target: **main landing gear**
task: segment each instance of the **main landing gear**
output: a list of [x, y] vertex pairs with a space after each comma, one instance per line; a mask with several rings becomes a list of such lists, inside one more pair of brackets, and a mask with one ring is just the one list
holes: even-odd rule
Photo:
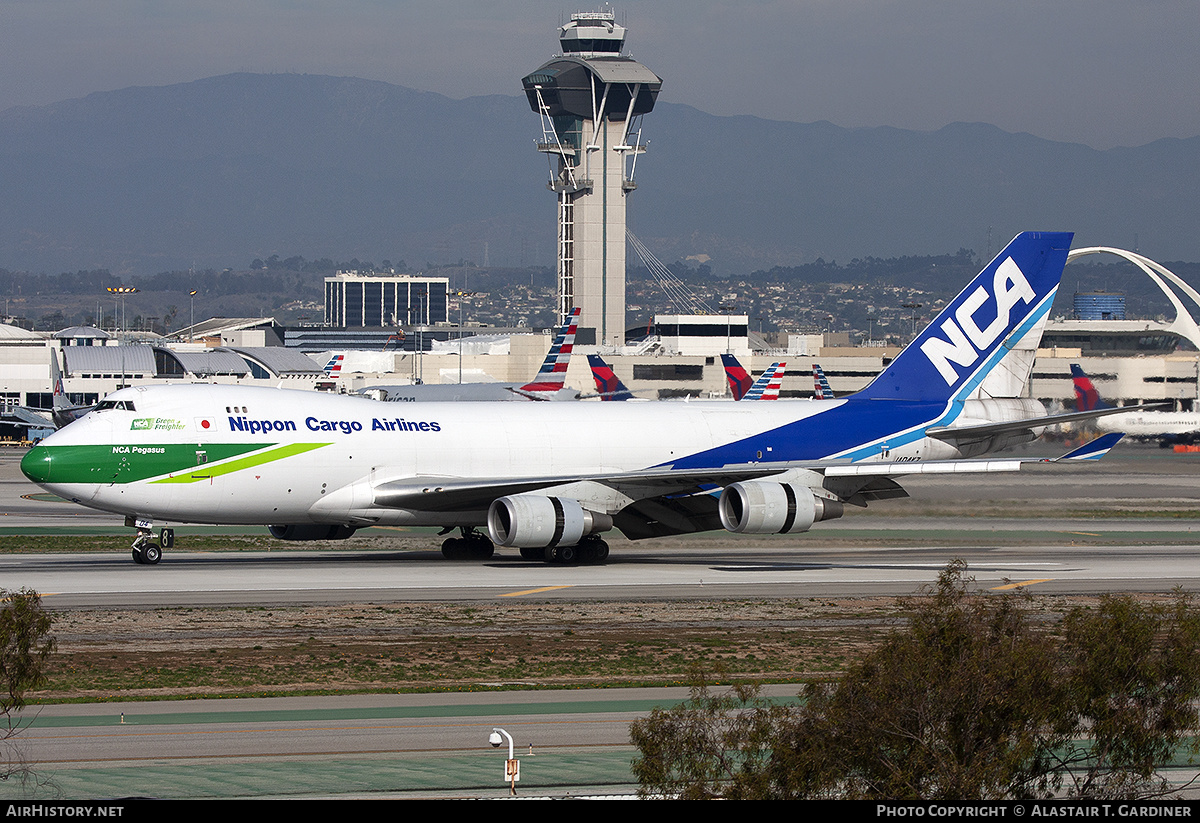
[[457, 538], [452, 537], [445, 540], [442, 544], [441, 550], [444, 557], [449, 560], [488, 560], [494, 555], [494, 545], [487, 536], [477, 531], [472, 527], [460, 527], [461, 537]]
[[151, 525], [144, 521], [137, 521], [136, 526], [137, 532], [132, 547], [132, 558], [136, 563], [144, 565], [156, 565], [161, 561], [163, 549], [173, 547], [174, 541], [173, 529], [167, 528], [160, 529], [159, 543], [154, 542], [154, 535]]
[[595, 534], [584, 537], [576, 546], [560, 546], [540, 548], [522, 547], [520, 551], [522, 558], [529, 560], [542, 560], [546, 562], [566, 565], [581, 564], [603, 564], [607, 560], [609, 553], [609, 545]]

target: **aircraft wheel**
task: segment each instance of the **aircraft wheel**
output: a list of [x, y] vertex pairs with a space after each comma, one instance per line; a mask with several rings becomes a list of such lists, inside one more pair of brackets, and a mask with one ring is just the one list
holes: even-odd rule
[[519, 551], [522, 558], [526, 560], [546, 560], [548, 559], [545, 554], [545, 550], [533, 547], [520, 547]]
[[556, 553], [558, 562], [565, 564], [572, 564], [578, 560], [578, 547], [574, 546], [558, 546]]
[[606, 561], [609, 553], [609, 548], [607, 543], [600, 538], [592, 536], [587, 538], [579, 544], [577, 548], [579, 560], [586, 564], [601, 564]]
[[157, 544], [151, 543], [142, 548], [142, 563], [149, 565], [157, 565], [161, 559], [162, 555], [161, 549]]
[[484, 539], [482, 540], [474, 540], [470, 541], [469, 546], [470, 556], [474, 559], [483, 560], [487, 560], [492, 558], [495, 552], [494, 544], [489, 540]]
[[139, 549], [136, 548], [132, 550], [132, 559], [138, 564], [143, 564], [146, 562], [143, 558], [142, 553]]
[[441, 550], [445, 559], [457, 561], [463, 559], [466, 553], [463, 546], [463, 541], [457, 538], [449, 538], [442, 543]]

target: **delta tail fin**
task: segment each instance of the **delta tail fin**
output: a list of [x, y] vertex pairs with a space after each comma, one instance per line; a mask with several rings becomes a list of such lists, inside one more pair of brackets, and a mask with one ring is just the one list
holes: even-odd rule
[[1071, 371], [1077, 402], [1077, 411], [1091, 411], [1112, 408], [1111, 404], [1103, 400], [1089, 377], [1078, 364], [1070, 364]]
[[735, 401], [741, 400], [750, 389], [753, 383], [752, 377], [732, 354], [722, 354], [721, 357], [730, 390]]
[[1020, 396], [1029, 378], [1037, 348], [1062, 275], [1073, 234], [1065, 232], [1024, 232], [1013, 239], [951, 303], [926, 327], [874, 381], [854, 397], [865, 399], [897, 399], [931, 401], [953, 401]]
[[597, 392], [602, 401], [626, 401], [633, 397], [632, 393], [620, 380], [611, 367], [599, 355], [588, 355], [588, 360], [596, 387]]

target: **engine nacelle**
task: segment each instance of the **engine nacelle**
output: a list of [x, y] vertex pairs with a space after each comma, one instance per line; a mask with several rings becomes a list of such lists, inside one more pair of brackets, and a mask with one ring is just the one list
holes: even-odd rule
[[275, 539], [294, 541], [338, 540], [350, 538], [355, 532], [356, 528], [339, 525], [312, 525], [293, 525], [273, 525], [268, 527], [270, 533]]
[[577, 545], [584, 535], [610, 530], [613, 525], [611, 517], [606, 514], [588, 511], [575, 499], [523, 494], [499, 498], [490, 505], [487, 521], [489, 535], [494, 543], [505, 547], [534, 548]]
[[728, 485], [722, 492], [719, 503], [719, 514], [723, 527], [730, 532], [753, 534], [787, 534], [807, 531], [815, 522], [842, 517], [843, 505], [839, 502], [816, 497], [807, 485], [766, 481], [746, 481]]

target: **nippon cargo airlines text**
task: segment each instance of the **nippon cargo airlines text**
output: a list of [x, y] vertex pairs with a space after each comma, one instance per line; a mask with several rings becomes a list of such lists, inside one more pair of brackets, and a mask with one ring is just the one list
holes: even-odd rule
[[[230, 430], [251, 433], [269, 433], [275, 431], [298, 431], [298, 426], [296, 420], [255, 420], [242, 417], [228, 417]], [[441, 425], [435, 421], [413, 421], [400, 418], [371, 418], [369, 430], [378, 431], [441, 432]], [[349, 435], [368, 429], [364, 421], [343, 419], [326, 420], [313, 417], [306, 417], [302, 424], [308, 431], [339, 433]]]

